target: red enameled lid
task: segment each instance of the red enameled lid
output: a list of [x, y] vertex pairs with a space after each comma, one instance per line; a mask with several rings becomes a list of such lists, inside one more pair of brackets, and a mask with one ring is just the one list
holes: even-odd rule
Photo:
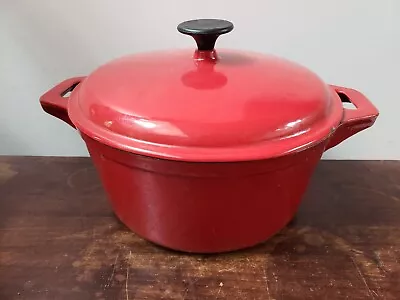
[[219, 35], [230, 32], [234, 27], [229, 21], [205, 19], [189, 21], [179, 24], [178, 31], [193, 36], [199, 49], [165, 51], [131, 55], [110, 62], [100, 67], [82, 81], [72, 93], [69, 103], [69, 116], [79, 130], [90, 137], [110, 146], [131, 152], [160, 158], [189, 161], [237, 161], [261, 159], [278, 156], [303, 149], [326, 138], [339, 123], [342, 117], [342, 104], [336, 93], [317, 76], [306, 68], [278, 57], [234, 50], [214, 49], [215, 42]]

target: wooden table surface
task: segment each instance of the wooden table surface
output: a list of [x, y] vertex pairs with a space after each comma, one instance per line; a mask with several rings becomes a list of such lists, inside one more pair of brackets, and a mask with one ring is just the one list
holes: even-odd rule
[[291, 299], [400, 299], [400, 162], [321, 161], [300, 210], [292, 223], [269, 241], [253, 248], [228, 254], [212, 255], [188, 255], [167, 250], [145, 241], [127, 230], [113, 215], [91, 161], [87, 158], [0, 157], [0, 299], [70, 299], [74, 300], [87, 299]]

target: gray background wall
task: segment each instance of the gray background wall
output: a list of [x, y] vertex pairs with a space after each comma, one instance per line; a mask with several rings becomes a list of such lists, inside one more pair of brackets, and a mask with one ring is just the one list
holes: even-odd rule
[[204, 0], [200, 1], [174, 0], [165, 1], [155, 0], [138, 1], [126, 0], [113, 1], [89, 0], [55, 1], [47, 0], [27, 1], [12, 1], [0, 0], [0, 155], [52, 155], [73, 156], [88, 155], [84, 145], [79, 136], [68, 126], [43, 112], [38, 103], [39, 96], [58, 82], [69, 77], [87, 74], [102, 63], [125, 54], [158, 49], [188, 47], [194, 47], [193, 40], [177, 33], [176, 26], [179, 22], [193, 18], [209, 17], [224, 18], [234, 21], [235, 31], [219, 39], [219, 47], [239, 48], [271, 53], [285, 57], [305, 65], [320, 75], [326, 82], [356, 88], [365, 93], [379, 108], [381, 115], [374, 127], [357, 135], [327, 153], [324, 157], [339, 159], [400, 159], [400, 142], [399, 125], [400, 102], [398, 89], [400, 84], [400, 2], [396, 0], [338, 0], [332, 1], [310, 0], [256, 0], [238, 1]]

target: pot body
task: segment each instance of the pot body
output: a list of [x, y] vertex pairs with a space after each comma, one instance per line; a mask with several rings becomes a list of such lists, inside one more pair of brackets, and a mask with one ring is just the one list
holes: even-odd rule
[[166, 247], [187, 252], [207, 253], [231, 251], [255, 245], [267, 239], [286, 225], [295, 215], [312, 174], [323, 152], [355, 134], [373, 125], [379, 113], [372, 103], [361, 93], [352, 89], [336, 86], [331, 86], [338, 94], [337, 101], [354, 103], [356, 109], [343, 108], [340, 124], [330, 130], [330, 134], [319, 140], [285, 154], [260, 159], [218, 162], [212, 161], [191, 161], [167, 159], [149, 155], [147, 156], [108, 145], [106, 140], [102, 140], [96, 135], [89, 135], [72, 120], [69, 109], [72, 100], [63, 96], [85, 78], [79, 77], [65, 80], [39, 98], [43, 109], [50, 114], [64, 121], [79, 131], [86, 144], [116, 215], [133, 231], [139, 235], [153, 242]]
[[310, 178], [327, 144], [325, 140], [303, 151], [282, 157], [256, 161], [220, 163], [208, 163], [173, 161], [147, 157], [115, 149], [99, 142], [81, 133], [96, 167], [114, 211], [124, 224], [139, 235], [159, 245], [181, 251], [203, 253], [231, 251], [255, 245], [267, 239], [287, 224], [295, 215]]

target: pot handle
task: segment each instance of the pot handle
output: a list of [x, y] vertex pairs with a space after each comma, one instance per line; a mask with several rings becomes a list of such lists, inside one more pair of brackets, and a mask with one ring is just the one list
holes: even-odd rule
[[351, 136], [359, 132], [372, 126], [380, 113], [377, 109], [363, 94], [356, 90], [339, 86], [330, 85], [336, 92], [342, 101], [343, 102], [352, 103], [355, 107], [355, 109], [344, 108], [342, 121], [331, 137], [325, 150], [330, 149]]
[[68, 115], [68, 106], [69, 96], [65, 96], [74, 90], [79, 83], [86, 77], [84, 76], [82, 77], [76, 77], [64, 80], [48, 91], [40, 97], [40, 103], [44, 111], [53, 116], [62, 120], [74, 128], [75, 127]]

